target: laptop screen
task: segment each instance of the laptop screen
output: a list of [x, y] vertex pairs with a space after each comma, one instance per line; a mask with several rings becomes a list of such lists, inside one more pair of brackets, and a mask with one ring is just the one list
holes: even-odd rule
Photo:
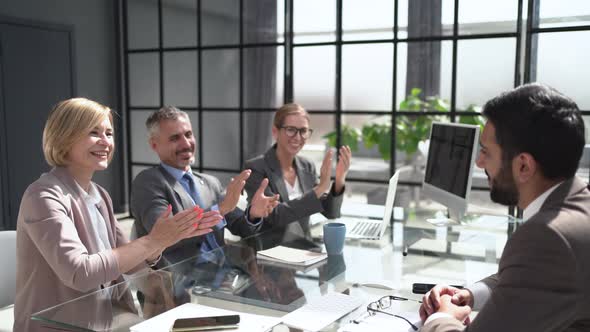
[[380, 231], [379, 236], [382, 237], [388, 225], [390, 224], [392, 216], [394, 206], [394, 202], [396, 193], [397, 185], [399, 178], [399, 171], [396, 171], [394, 175], [390, 178], [389, 182], [388, 191], [385, 204], [385, 209]]

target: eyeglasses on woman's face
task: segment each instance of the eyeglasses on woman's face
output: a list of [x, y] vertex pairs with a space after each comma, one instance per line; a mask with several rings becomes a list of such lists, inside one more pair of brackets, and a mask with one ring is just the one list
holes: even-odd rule
[[284, 129], [286, 134], [289, 138], [295, 137], [298, 132], [302, 139], [308, 139], [312, 136], [313, 130], [314, 129], [304, 127], [300, 128], [299, 128], [292, 126], [283, 126], [279, 129]]

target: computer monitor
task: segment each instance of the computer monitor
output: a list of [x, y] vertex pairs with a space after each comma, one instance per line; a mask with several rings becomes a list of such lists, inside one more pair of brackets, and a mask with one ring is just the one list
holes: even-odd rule
[[424, 195], [446, 206], [448, 210], [447, 217], [454, 221], [459, 222], [466, 212], [471, 185], [472, 174], [478, 149], [479, 126], [454, 123], [446, 123], [432, 122], [430, 140], [424, 180], [422, 186]]

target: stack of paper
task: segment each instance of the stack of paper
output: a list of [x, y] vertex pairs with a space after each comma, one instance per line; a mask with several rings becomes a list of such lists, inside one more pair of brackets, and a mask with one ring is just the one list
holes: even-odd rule
[[301, 330], [310, 331], [319, 331], [325, 327], [356, 309], [364, 303], [363, 299], [339, 293], [330, 293], [326, 295], [309, 299], [308, 303], [296, 310], [289, 313], [281, 318], [284, 324]]
[[298, 266], [310, 266], [327, 258], [327, 254], [297, 249], [282, 246], [278, 246], [270, 249], [257, 252], [257, 259], [264, 260]]
[[191, 318], [206, 317], [226, 315], [233, 315], [238, 314], [240, 317], [240, 322], [237, 329], [231, 331], [263, 332], [269, 330], [274, 326], [281, 322], [281, 318], [277, 318], [244, 313], [221, 309], [191, 303], [187, 303], [182, 305], [130, 327], [130, 332], [169, 332], [175, 320], [179, 318]]

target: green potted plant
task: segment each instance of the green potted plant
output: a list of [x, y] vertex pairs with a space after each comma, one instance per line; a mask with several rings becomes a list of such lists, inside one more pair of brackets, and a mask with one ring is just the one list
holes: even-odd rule
[[[397, 150], [403, 152], [407, 163], [410, 163], [418, 148], [419, 143], [427, 138], [432, 121], [437, 120], [437, 117], [432, 115], [417, 115], [410, 115], [400, 116], [396, 122], [396, 146]], [[399, 107], [399, 111], [409, 111], [418, 113], [423, 112], [448, 112], [450, 108], [448, 102], [436, 96], [430, 96], [422, 99], [422, 90], [418, 88], [413, 88], [407, 98], [401, 101]]]
[[[395, 142], [398, 153], [397, 158], [403, 159], [405, 165], [409, 165], [413, 172], [408, 176], [414, 180], [420, 177], [420, 160], [416, 154], [420, 142], [428, 139], [432, 121], [444, 121], [443, 113], [449, 112], [450, 107], [447, 101], [437, 96], [422, 96], [422, 89], [414, 88], [406, 98], [399, 103], [399, 111], [410, 112], [396, 117], [396, 135]], [[347, 125], [341, 126], [341, 143], [350, 146], [352, 151], [359, 151], [358, 143], [362, 140], [364, 147], [368, 150], [376, 150], [383, 160], [387, 161], [391, 159], [391, 148], [392, 140], [391, 115], [378, 116], [363, 124], [360, 130]], [[406, 195], [402, 194], [402, 190], [397, 192], [403, 196], [400, 200], [401, 206], [407, 206], [411, 200], [418, 202], [419, 188], [405, 188]], [[367, 202], [375, 204], [384, 204], [386, 192], [378, 188], [367, 193]], [[465, 124], [484, 125], [481, 116], [469, 116], [459, 116], [458, 121]], [[322, 137], [327, 138], [329, 146], [336, 147], [336, 132], [331, 132]], [[480, 109], [475, 105], [469, 105], [466, 111], [480, 114]], [[442, 115], [432, 115], [432, 112], [440, 112]], [[419, 114], [421, 112], [429, 112], [429, 115]]]
[[[341, 135], [342, 145], [348, 145], [353, 152], [358, 151], [358, 143], [361, 138], [361, 135], [358, 129], [351, 127], [347, 125], [343, 125], [341, 128]], [[321, 137], [328, 140], [328, 145], [331, 147], [336, 147], [337, 134], [335, 130]]]
[[[388, 114], [376, 118], [364, 124], [361, 130], [345, 125], [341, 126], [341, 136], [342, 144], [350, 146], [352, 151], [358, 151], [358, 144], [361, 139], [366, 149], [376, 148], [383, 160], [388, 161], [391, 157], [391, 145], [392, 141], [391, 118]], [[442, 120], [442, 117], [434, 115], [416, 115], [398, 116], [396, 123], [396, 149], [404, 154], [406, 163], [411, 163], [418, 148], [419, 143], [427, 139], [432, 121]], [[401, 101], [399, 107], [399, 111], [424, 112], [449, 112], [450, 107], [447, 101], [437, 96], [422, 97], [422, 89], [413, 88], [407, 98]], [[459, 116], [459, 123], [479, 125], [483, 127], [483, 120], [478, 116]], [[330, 147], [336, 147], [336, 132], [331, 132], [322, 137], [327, 139]], [[466, 111], [480, 113], [479, 107], [473, 104], [468, 106]]]

